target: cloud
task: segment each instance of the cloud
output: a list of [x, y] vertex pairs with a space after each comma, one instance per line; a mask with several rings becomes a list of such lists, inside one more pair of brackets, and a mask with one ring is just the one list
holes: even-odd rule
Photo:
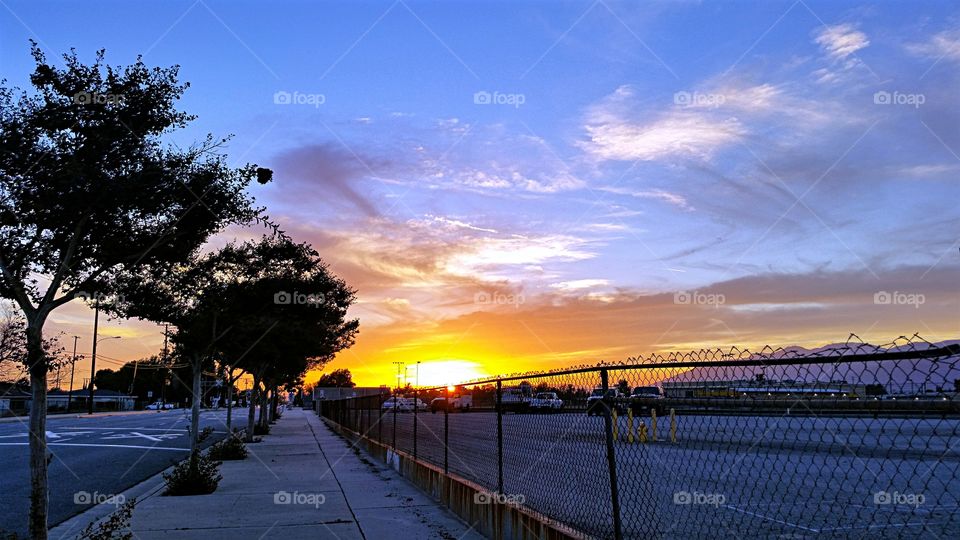
[[585, 126], [589, 141], [579, 143], [582, 148], [600, 159], [628, 161], [651, 161], [666, 157], [680, 157], [708, 159], [719, 149], [741, 140], [747, 132], [736, 118], [715, 119], [692, 113], [672, 113], [650, 123], [636, 123], [623, 119]]
[[870, 42], [866, 34], [856, 29], [854, 25], [847, 23], [825, 26], [818, 31], [814, 40], [829, 57], [835, 60], [843, 60], [868, 46]]
[[625, 188], [611, 187], [600, 187], [599, 190], [601, 191], [638, 198], [654, 199], [666, 202], [685, 210], [692, 210], [694, 209], [688, 202], [686, 198], [678, 194], [659, 189], [639, 190], [634, 190]]
[[938, 33], [925, 42], [911, 43], [906, 45], [907, 51], [915, 55], [920, 56], [937, 59], [944, 59], [954, 62], [960, 62], [960, 30], [951, 30]]
[[608, 285], [609, 281], [605, 279], [582, 279], [578, 280], [567, 281], [551, 284], [549, 287], [563, 291], [576, 291], [586, 289], [596, 288], [596, 287]]
[[361, 185], [365, 178], [376, 175], [376, 170], [386, 167], [385, 161], [369, 157], [363, 157], [332, 144], [324, 143], [306, 145], [280, 153], [273, 161], [274, 166], [278, 198], [290, 202], [304, 204], [321, 204], [340, 201], [345, 202], [370, 217], [378, 216], [379, 212], [374, 203], [366, 194]]

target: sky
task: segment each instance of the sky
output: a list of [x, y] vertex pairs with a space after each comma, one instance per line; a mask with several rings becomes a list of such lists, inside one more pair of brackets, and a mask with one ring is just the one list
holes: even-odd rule
[[[170, 141], [184, 146], [208, 133], [233, 136], [227, 150], [232, 164], [256, 163], [276, 171], [273, 184], [252, 188], [258, 200], [294, 239], [312, 242], [333, 271], [359, 291], [351, 315], [360, 319], [358, 342], [325, 369], [349, 368], [364, 387], [396, 383], [397, 362], [405, 362], [409, 382], [433, 386], [481, 376], [611, 361], [658, 351], [772, 344], [815, 346], [846, 340], [851, 333], [876, 344], [916, 332], [933, 342], [960, 336], [960, 106], [960, 9], [953, 2], [412, 2], [25, 2], [0, 2], [0, 78], [23, 88], [32, 67], [28, 39], [36, 40], [51, 59], [73, 47], [86, 60], [105, 47], [109, 64], [129, 64], [140, 54], [148, 65], [181, 65], [181, 77], [192, 85], [179, 105], [198, 118]], [[157, 326], [143, 321], [101, 321], [101, 336], [123, 336], [99, 346], [105, 368], [158, 353], [163, 337]], [[78, 352], [89, 355], [92, 311], [76, 301], [54, 313], [47, 331], [81, 336]], [[260, 232], [231, 229], [218, 239], [249, 238]]]

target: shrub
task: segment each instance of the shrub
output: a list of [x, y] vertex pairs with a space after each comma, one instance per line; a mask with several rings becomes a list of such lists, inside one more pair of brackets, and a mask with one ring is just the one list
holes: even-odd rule
[[211, 445], [208, 453], [210, 458], [218, 461], [239, 460], [246, 459], [248, 452], [242, 439], [244, 435], [242, 431], [232, 433], [226, 438]]
[[133, 498], [119, 506], [117, 510], [111, 514], [107, 520], [103, 521], [90, 523], [87, 527], [82, 530], [76, 540], [129, 540], [134, 537], [129, 525], [136, 499]]
[[202, 429], [198, 435], [198, 441], [201, 442], [205, 441], [214, 431], [214, 427], [207, 426]]
[[167, 484], [163, 495], [173, 496], [209, 494], [215, 491], [222, 477], [219, 472], [220, 461], [213, 459], [201, 452], [191, 458], [177, 464], [170, 473], [164, 473], [163, 477]]
[[265, 435], [269, 434], [270, 430], [269, 425], [265, 425], [255, 424], [254, 429], [254, 435]]

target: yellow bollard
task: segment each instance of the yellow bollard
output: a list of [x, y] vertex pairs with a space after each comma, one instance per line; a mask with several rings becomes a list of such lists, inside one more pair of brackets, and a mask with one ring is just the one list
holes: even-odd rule
[[676, 418], [675, 411], [672, 407], [670, 410], [670, 435], [672, 444], [677, 442], [676, 433]]
[[615, 442], [618, 441], [618, 422], [616, 409], [612, 409], [611, 412], [612, 423], [613, 435], [613, 439]]
[[634, 434], [633, 411], [632, 408], [627, 410], [628, 418], [628, 442], [632, 444], [635, 441]]
[[641, 421], [638, 428], [639, 434], [639, 443], [647, 443], [647, 429], [645, 423]]
[[651, 408], [651, 441], [657, 441], [657, 416], [656, 409]]

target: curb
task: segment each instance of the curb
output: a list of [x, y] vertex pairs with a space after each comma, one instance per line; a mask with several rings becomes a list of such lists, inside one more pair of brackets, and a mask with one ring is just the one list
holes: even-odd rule
[[[89, 525], [103, 520], [116, 511], [117, 507], [106, 503], [101, 504], [91, 507], [51, 528], [48, 533], [50, 539], [62, 539], [73, 538]], [[173, 471], [173, 465], [129, 488], [121, 493], [125, 500], [137, 499], [136, 505], [160, 492], [165, 485], [162, 475]]]

